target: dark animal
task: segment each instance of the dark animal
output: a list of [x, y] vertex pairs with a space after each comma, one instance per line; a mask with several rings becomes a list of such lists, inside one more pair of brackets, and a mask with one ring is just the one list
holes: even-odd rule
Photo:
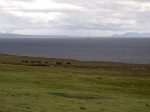
[[67, 65], [71, 65], [71, 63], [67, 63]]
[[37, 63], [42, 63], [39, 61], [37, 61]]
[[31, 63], [36, 63], [36, 61], [31, 61]]

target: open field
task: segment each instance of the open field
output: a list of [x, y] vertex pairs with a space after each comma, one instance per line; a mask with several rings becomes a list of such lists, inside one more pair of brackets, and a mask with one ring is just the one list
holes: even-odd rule
[[31, 57], [25, 57], [5, 55], [0, 54], [0, 112], [81, 112], [132, 112], [149, 112], [150, 108], [150, 65], [144, 65], [126, 64], [120, 63], [98, 62], [84, 62], [72, 60], [56, 59], [39, 58]]

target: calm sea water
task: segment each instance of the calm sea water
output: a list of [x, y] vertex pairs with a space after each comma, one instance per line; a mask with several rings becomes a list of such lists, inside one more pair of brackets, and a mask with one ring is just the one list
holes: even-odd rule
[[146, 64], [150, 64], [150, 38], [79, 38], [74, 38], [70, 39], [66, 38], [45, 38], [48, 36], [36, 36], [40, 38], [32, 38], [32, 36], [19, 36], [22, 38], [15, 38], [15, 36], [7, 38], [1, 38], [5, 36], [0, 36], [0, 53], [7, 54], [17, 55], [26, 56], [45, 57], [52, 58], [60, 58], [71, 59], [89, 61], [105, 61], [118, 62], [133, 63]]

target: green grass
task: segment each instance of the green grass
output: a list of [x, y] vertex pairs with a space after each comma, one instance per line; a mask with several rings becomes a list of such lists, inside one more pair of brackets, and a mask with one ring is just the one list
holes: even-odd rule
[[[150, 108], [150, 65], [139, 65], [116, 63], [94, 62], [82, 62], [73, 60], [53, 59], [41, 58], [25, 57], [21, 57], [5, 55], [0, 55], [0, 93], [0, 112], [85, 112], [145, 112], [149, 112]], [[61, 65], [35, 66], [28, 66], [20, 61], [25, 59], [28, 60], [36, 60], [47, 61], [52, 64], [55, 61], [67, 62], [71, 62], [70, 66]], [[11, 59], [13, 59], [13, 63], [10, 63]]]

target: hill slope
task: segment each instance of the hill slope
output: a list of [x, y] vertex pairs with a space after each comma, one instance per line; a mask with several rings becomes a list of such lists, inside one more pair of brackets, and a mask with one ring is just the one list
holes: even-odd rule
[[[84, 112], [82, 111], [91, 112], [100, 112], [98, 111], [107, 112], [114, 112], [118, 111], [125, 112], [149, 112], [150, 108], [150, 65], [136, 65], [117, 63], [93, 62], [83, 62], [74, 60], [52, 59], [43, 58], [27, 57], [14, 56], [6, 55], [0, 55], [0, 111], [5, 112], [19, 112], [23, 111], [27, 112], [32, 112], [36, 111], [43, 112], [65, 112]], [[42, 63], [37, 65], [36, 63], [27, 63], [21, 62], [25, 60], [29, 62], [34, 61], [41, 61]], [[62, 64], [57, 64], [52, 62], [61, 62]], [[65, 63], [70, 63], [69, 65], [64, 64]], [[42, 65], [45, 64], [45, 66]]]

